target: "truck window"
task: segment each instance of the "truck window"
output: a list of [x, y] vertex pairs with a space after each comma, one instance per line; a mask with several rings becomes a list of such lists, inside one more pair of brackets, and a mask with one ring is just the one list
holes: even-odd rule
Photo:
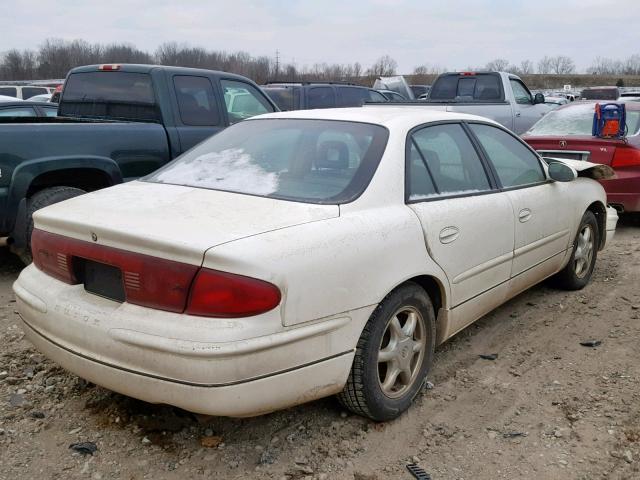
[[0, 95], [13, 97], [17, 97], [17, 89], [14, 87], [0, 87]]
[[430, 91], [429, 98], [435, 101], [441, 100], [448, 101], [503, 101], [500, 75], [489, 73], [484, 74], [448, 75], [443, 75], [438, 78]]
[[332, 87], [325, 86], [321, 87], [313, 87], [309, 89], [308, 94], [308, 109], [323, 108], [331, 108], [336, 106], [336, 100], [334, 91]]
[[300, 88], [296, 86], [276, 86], [272, 87], [263, 87], [263, 89], [266, 93], [282, 111], [294, 110], [299, 109], [300, 99]]
[[98, 118], [109, 118], [136, 121], [160, 121], [161, 117], [155, 101], [155, 97], [150, 75], [146, 74], [120, 71], [99, 71], [97, 72], [79, 72], [70, 75], [66, 82], [62, 95], [60, 106], [60, 114], [64, 116], [74, 116]]
[[22, 98], [26, 100], [36, 95], [47, 94], [49, 93], [47, 89], [43, 87], [23, 87], [22, 90]]
[[343, 107], [358, 107], [363, 105], [365, 101], [369, 101], [370, 97], [367, 89], [355, 86], [339, 86], [336, 87], [339, 97], [338, 106]]
[[274, 111], [273, 107], [269, 104], [264, 95], [251, 85], [241, 81], [227, 80], [220, 80], [223, 91], [230, 125], [251, 117], [257, 115]]
[[532, 104], [533, 100], [532, 96], [528, 89], [519, 81], [515, 79], [510, 79], [510, 84], [512, 88], [516, 103], [521, 104]]
[[183, 124], [193, 126], [214, 126], [219, 124], [219, 115], [211, 82], [205, 77], [176, 75], [173, 79], [181, 119]]

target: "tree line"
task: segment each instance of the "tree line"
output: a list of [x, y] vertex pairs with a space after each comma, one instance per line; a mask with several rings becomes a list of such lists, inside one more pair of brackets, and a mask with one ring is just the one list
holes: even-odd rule
[[[365, 77], [370, 78], [396, 74], [398, 70], [397, 62], [390, 55], [383, 55], [367, 68], [358, 62], [344, 64], [332, 63], [318, 63], [301, 67], [292, 63], [282, 63], [273, 56], [254, 56], [246, 52], [223, 52], [171, 42], [162, 44], [152, 53], [141, 50], [130, 44], [92, 44], [83, 40], [68, 41], [57, 39], [46, 39], [38, 49], [10, 50], [0, 55], [0, 80], [27, 80], [64, 78], [71, 68], [82, 65], [106, 63], [133, 63], [170, 65], [228, 71], [246, 76], [260, 84], [272, 80], [300, 81], [309, 80], [339, 80], [356, 81]], [[530, 60], [524, 60], [516, 64], [501, 58], [495, 59], [482, 66], [469, 67], [469, 70], [499, 70], [525, 75], [533, 73], [563, 75], [576, 73], [575, 63], [570, 57], [562, 55], [544, 57], [536, 63]], [[597, 57], [586, 72], [596, 75], [640, 75], [640, 55], [636, 54], [622, 60]], [[426, 63], [415, 67], [411, 75], [424, 77], [435, 75], [448, 70], [444, 66]]]

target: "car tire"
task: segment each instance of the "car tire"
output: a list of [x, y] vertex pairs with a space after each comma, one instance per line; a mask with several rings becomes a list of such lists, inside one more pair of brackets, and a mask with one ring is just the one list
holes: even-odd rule
[[599, 229], [596, 217], [591, 211], [586, 211], [582, 218], [574, 242], [572, 253], [569, 261], [565, 267], [557, 274], [552, 279], [554, 285], [559, 288], [566, 290], [579, 290], [585, 287], [589, 282], [593, 272], [597, 258], [598, 248], [600, 244], [600, 236]]
[[364, 328], [357, 345], [353, 363], [346, 385], [338, 397], [339, 402], [346, 408], [355, 413], [376, 421], [387, 421], [395, 418], [408, 409], [415, 397], [422, 389], [433, 360], [436, 334], [434, 308], [428, 294], [417, 284], [410, 282], [394, 290], [375, 309]]
[[62, 186], [57, 186], [44, 189], [37, 192], [27, 200], [27, 219], [25, 235], [26, 244], [25, 248], [15, 252], [25, 264], [29, 264], [32, 260], [30, 244], [31, 237], [34, 227], [33, 215], [35, 211], [45, 207], [86, 193], [86, 191], [74, 187]]

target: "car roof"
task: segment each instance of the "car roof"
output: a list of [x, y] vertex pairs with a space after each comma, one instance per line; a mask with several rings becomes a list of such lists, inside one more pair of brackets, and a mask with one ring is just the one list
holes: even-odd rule
[[335, 120], [375, 124], [387, 127], [401, 127], [408, 128], [425, 123], [458, 120], [480, 121], [498, 125], [498, 123], [486, 118], [474, 115], [427, 108], [423, 106], [398, 106], [373, 104], [362, 107], [298, 110], [265, 114], [252, 118], [255, 119], [300, 119]]
[[[219, 76], [233, 80], [234, 79], [244, 81], [251, 80], [244, 76], [222, 71], [206, 69], [148, 64], [136, 64], [112, 63], [119, 66], [117, 71], [121, 72], [140, 73], [150, 73], [154, 70], [163, 70], [170, 73], [188, 75], [212, 75]], [[105, 71], [100, 69], [101, 66], [106, 64], [96, 64], [85, 66], [75, 67], [68, 74], [92, 72], [98, 72]], [[105, 65], [112, 65], [110, 62]]]

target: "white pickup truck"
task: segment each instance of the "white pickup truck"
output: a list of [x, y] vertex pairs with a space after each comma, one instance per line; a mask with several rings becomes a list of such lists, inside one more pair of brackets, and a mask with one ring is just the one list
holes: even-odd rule
[[[420, 105], [427, 108], [453, 112], [473, 114], [492, 119], [518, 134], [522, 134], [550, 110], [549, 106], [545, 105], [544, 95], [540, 93], [533, 95], [524, 83], [518, 76], [504, 72], [455, 72], [440, 74], [433, 83], [426, 101], [409, 102], [414, 106]], [[397, 102], [392, 106], [399, 106]]]

